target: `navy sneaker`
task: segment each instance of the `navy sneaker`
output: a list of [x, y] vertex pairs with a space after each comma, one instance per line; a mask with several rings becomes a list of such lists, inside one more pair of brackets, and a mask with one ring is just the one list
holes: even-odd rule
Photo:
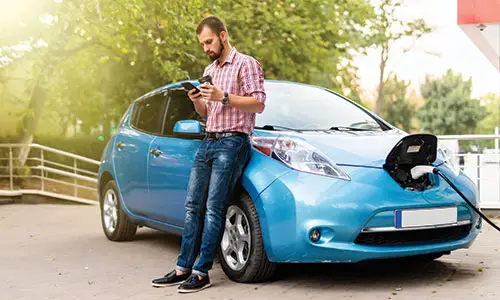
[[171, 286], [178, 285], [185, 281], [187, 279], [188, 279], [191, 274], [191, 272], [185, 272], [184, 274], [180, 275], [176, 275], [176, 271], [174, 268], [174, 270], [167, 274], [163, 277], [156, 279], [155, 278], [152, 282], [152, 286], [155, 287], [166, 287]]
[[208, 274], [205, 276], [200, 280], [199, 280], [197, 275], [196, 274], [192, 274], [187, 280], [178, 287], [178, 292], [181, 293], [188, 293], [197, 292], [207, 288], [211, 286]]

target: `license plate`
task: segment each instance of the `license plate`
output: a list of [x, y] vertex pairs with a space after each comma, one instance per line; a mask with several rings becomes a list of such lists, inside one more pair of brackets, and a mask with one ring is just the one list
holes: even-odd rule
[[442, 208], [423, 209], [403, 210], [395, 210], [395, 228], [406, 228], [427, 226], [440, 225], [453, 224], [457, 222], [457, 207], [446, 207]]

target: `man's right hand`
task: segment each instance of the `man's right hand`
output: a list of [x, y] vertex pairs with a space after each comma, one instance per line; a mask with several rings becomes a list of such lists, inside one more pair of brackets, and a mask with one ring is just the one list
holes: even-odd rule
[[201, 92], [197, 92], [196, 89], [192, 89], [188, 91], [188, 95], [190, 99], [192, 102], [196, 102], [200, 100], [201, 100], [202, 97]]
[[194, 105], [196, 111], [201, 117], [206, 118], [207, 114], [205, 103], [203, 103], [202, 98], [201, 92], [197, 92], [196, 89], [192, 89], [187, 92], [188, 96]]

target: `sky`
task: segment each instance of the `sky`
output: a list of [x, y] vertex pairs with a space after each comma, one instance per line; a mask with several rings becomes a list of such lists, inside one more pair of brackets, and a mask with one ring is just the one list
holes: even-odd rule
[[[398, 79], [410, 80], [414, 89], [418, 91], [419, 87], [425, 80], [426, 74], [443, 75], [449, 67], [455, 72], [462, 73], [465, 79], [472, 78], [472, 97], [480, 97], [488, 93], [495, 93], [500, 94], [500, 73], [461, 29], [457, 24], [457, 0], [404, 0], [400, 13], [401, 18], [408, 20], [422, 17], [430, 27], [435, 28], [434, 32], [423, 37], [414, 44], [413, 50], [405, 54], [401, 54], [402, 48], [413, 42], [408, 41], [397, 45], [391, 50], [393, 54], [389, 61], [389, 71], [393, 71], [398, 74]], [[361, 88], [366, 92], [373, 94], [378, 83], [379, 73], [379, 52], [371, 51], [364, 57], [360, 57], [355, 60], [359, 70]], [[439, 55], [430, 55], [425, 52], [430, 52]], [[370, 1], [375, 5], [379, 0]]]

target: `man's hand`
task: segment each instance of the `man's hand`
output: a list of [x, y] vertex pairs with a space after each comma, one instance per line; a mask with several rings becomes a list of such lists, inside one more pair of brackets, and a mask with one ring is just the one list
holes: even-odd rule
[[208, 84], [203, 84], [199, 86], [201, 93], [202, 96], [209, 101], [222, 101], [222, 100], [224, 96], [224, 92], [215, 86]]
[[196, 89], [192, 89], [188, 91], [188, 95], [190, 99], [192, 102], [196, 102], [200, 100], [201, 100], [202, 96], [201, 93], [197, 92]]
[[188, 96], [194, 105], [196, 111], [201, 117], [206, 118], [207, 114], [206, 107], [206, 105], [204, 101], [202, 101], [202, 96], [200, 91], [199, 93], [196, 89], [192, 89], [187, 92]]

